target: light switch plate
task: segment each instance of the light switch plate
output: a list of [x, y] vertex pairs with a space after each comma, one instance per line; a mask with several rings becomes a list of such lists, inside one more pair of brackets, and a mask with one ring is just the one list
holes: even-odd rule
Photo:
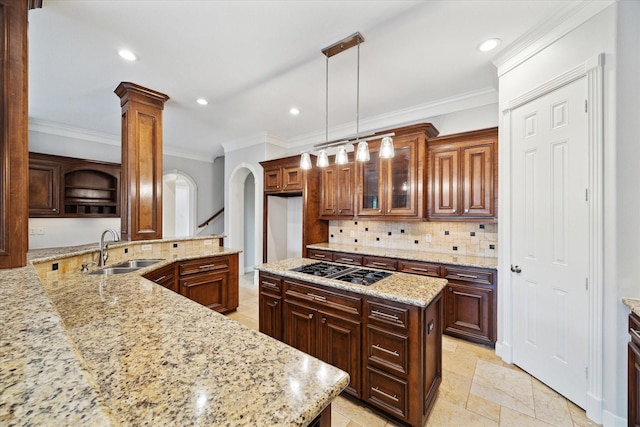
[[212, 240], [204, 240], [204, 244], [205, 246], [209, 246], [212, 245]]
[[425, 242], [429, 243], [432, 242], [432, 235], [430, 234], [426, 234], [425, 237]]
[[144, 244], [142, 245], [141, 246], [141, 251], [151, 251], [152, 249], [152, 245], [150, 244]]

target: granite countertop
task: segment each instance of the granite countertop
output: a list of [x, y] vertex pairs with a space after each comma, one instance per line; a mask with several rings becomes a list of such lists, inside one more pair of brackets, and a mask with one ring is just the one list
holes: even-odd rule
[[[141, 277], [145, 273], [177, 260], [171, 259], [129, 274], [104, 276], [75, 272], [50, 274], [41, 282], [32, 266], [0, 271], [0, 319], [3, 329], [0, 352], [0, 424], [19, 425], [224, 425], [242, 426], [269, 425], [304, 426], [319, 414], [348, 384], [349, 378], [346, 373], [240, 324]], [[239, 252], [220, 247], [219, 254]]]
[[276, 262], [266, 263], [255, 267], [257, 270], [327, 286], [408, 304], [425, 307], [440, 293], [447, 283], [445, 279], [436, 278], [418, 275], [394, 272], [389, 276], [369, 286], [363, 286], [337, 280], [291, 271], [289, 270], [304, 265], [320, 262], [318, 260], [305, 258], [293, 258]]
[[622, 300], [625, 305], [630, 308], [633, 313], [638, 316], [640, 316], [640, 299], [627, 298], [623, 298]]
[[396, 258], [410, 260], [465, 266], [496, 269], [498, 264], [497, 258], [460, 255], [456, 255], [398, 249], [381, 248], [347, 244], [327, 243], [307, 244], [307, 248], [360, 254], [365, 255]]

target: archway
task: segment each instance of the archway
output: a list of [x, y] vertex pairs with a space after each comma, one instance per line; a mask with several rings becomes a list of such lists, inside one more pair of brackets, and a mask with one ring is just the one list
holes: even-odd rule
[[163, 235], [166, 237], [175, 237], [194, 236], [196, 228], [197, 200], [197, 186], [194, 180], [188, 175], [176, 169], [163, 172]]

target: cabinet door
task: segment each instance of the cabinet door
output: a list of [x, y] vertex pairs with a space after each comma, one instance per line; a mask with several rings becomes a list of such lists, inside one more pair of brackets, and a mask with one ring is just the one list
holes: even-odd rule
[[354, 163], [350, 163], [345, 165], [338, 165], [335, 167], [337, 182], [335, 205], [336, 206], [338, 215], [343, 216], [353, 216], [354, 212], [353, 206], [354, 200], [353, 188], [354, 188]]
[[160, 285], [177, 293], [180, 291], [178, 287], [179, 283], [176, 279], [175, 268], [176, 270], [175, 264], [172, 264], [151, 272], [145, 275], [144, 277]]
[[282, 191], [292, 191], [296, 190], [301, 191], [303, 186], [303, 172], [298, 165], [294, 167], [291, 166], [287, 167], [283, 167], [281, 172], [282, 176]]
[[408, 136], [397, 138], [394, 142], [394, 147], [395, 154], [393, 158], [386, 160], [387, 165], [386, 172], [385, 181], [386, 202], [383, 208], [385, 208], [384, 215], [414, 216], [418, 214], [417, 192], [418, 182], [417, 174], [418, 168], [418, 136]]
[[227, 311], [226, 305], [229, 271], [224, 272], [210, 272], [189, 276], [188, 278], [180, 279], [180, 290], [182, 295], [211, 309], [221, 312]]
[[337, 183], [336, 169], [333, 167], [327, 167], [322, 170], [321, 210], [321, 216], [333, 216], [336, 212], [336, 205]]
[[382, 166], [379, 156], [379, 146], [372, 143], [369, 145], [370, 155], [370, 162], [359, 163], [358, 181], [359, 179], [359, 198], [357, 216], [380, 216], [383, 212], [383, 185], [381, 180]]
[[491, 217], [495, 214], [493, 205], [494, 195], [494, 173], [493, 144], [484, 145], [462, 148], [462, 182], [463, 216], [482, 216]]
[[281, 184], [282, 180], [281, 175], [281, 168], [275, 168], [271, 169], [264, 169], [264, 192], [279, 192], [281, 189]]
[[307, 257], [313, 259], [317, 259], [323, 261], [333, 261], [333, 252], [329, 251], [325, 251], [316, 249], [308, 249], [307, 253]]
[[37, 159], [29, 159], [29, 216], [58, 216], [60, 212], [60, 167], [58, 163]]
[[493, 330], [492, 314], [493, 310], [493, 290], [485, 287], [464, 285], [449, 283], [446, 288], [445, 295], [444, 331], [449, 334], [476, 342], [493, 345], [495, 341]]
[[360, 347], [361, 327], [361, 322], [340, 317], [320, 312], [318, 314], [320, 318], [318, 342], [319, 342], [319, 353], [318, 357], [322, 360], [346, 372], [350, 375], [350, 383], [345, 389], [346, 392], [356, 397], [360, 397], [361, 393], [361, 351]]
[[289, 345], [301, 351], [313, 356], [317, 356], [317, 310], [285, 300], [284, 305], [284, 342]]
[[430, 175], [432, 178], [430, 187], [432, 192], [431, 197], [431, 215], [440, 216], [458, 216], [458, 202], [459, 198], [458, 194], [459, 180], [459, 149], [442, 150], [436, 150], [430, 151], [431, 165], [432, 170]]
[[279, 340], [282, 340], [282, 297], [261, 293], [260, 292], [259, 305], [259, 331], [272, 337]]

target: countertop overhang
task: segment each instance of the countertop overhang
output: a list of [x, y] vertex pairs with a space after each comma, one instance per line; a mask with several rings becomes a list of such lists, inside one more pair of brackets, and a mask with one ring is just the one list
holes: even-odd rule
[[[55, 425], [191, 425], [195, 424], [248, 426], [261, 425], [306, 426], [348, 385], [349, 377], [346, 373], [189, 300], [142, 277], [146, 273], [183, 258], [177, 257], [129, 274], [108, 276], [83, 274], [77, 271], [48, 275], [41, 282], [33, 266], [0, 271], [0, 320], [3, 326], [0, 348], [0, 379], [0, 420], [15, 425], [44, 424]], [[61, 255], [48, 253], [41, 258], [30, 257], [31, 261], [57, 259]], [[216, 255], [239, 253], [233, 249], [219, 248], [214, 250]]]

